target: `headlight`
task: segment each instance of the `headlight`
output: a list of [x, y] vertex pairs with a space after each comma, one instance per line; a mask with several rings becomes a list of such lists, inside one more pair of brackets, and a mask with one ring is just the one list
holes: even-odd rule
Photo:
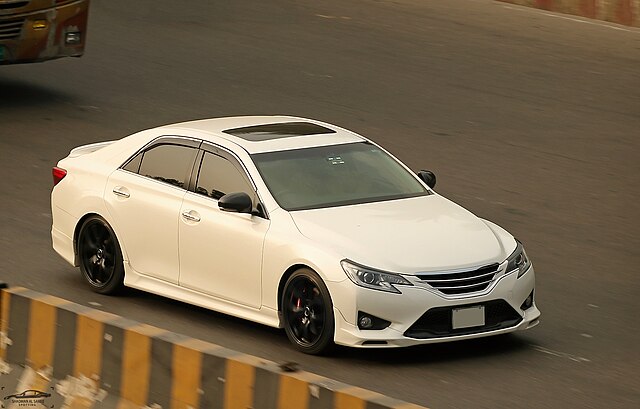
[[529, 268], [531, 266], [531, 262], [528, 258], [521, 243], [517, 240], [517, 246], [514, 252], [509, 256], [506, 271], [507, 274], [512, 272], [518, 269], [518, 278], [522, 276]]
[[355, 264], [344, 259], [341, 263], [343, 269], [352, 282], [359, 286], [372, 289], [395, 293], [402, 293], [393, 285], [413, 285], [407, 279], [397, 274], [384, 272], [361, 266]]

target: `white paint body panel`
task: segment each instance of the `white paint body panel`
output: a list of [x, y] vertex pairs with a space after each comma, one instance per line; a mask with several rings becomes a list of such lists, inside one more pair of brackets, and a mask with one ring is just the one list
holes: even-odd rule
[[[82, 218], [90, 214], [100, 215], [113, 227], [121, 246], [125, 263], [125, 285], [272, 326], [280, 326], [278, 314], [278, 288], [286, 271], [294, 266], [307, 266], [318, 273], [327, 286], [334, 306], [336, 343], [367, 348], [371, 341], [385, 342], [374, 346], [402, 346], [477, 337], [529, 328], [537, 323], [540, 313], [535, 304], [524, 312], [519, 307], [535, 287], [533, 266], [521, 277], [501, 271], [493, 284], [484, 293], [456, 297], [446, 296], [418, 280], [413, 274], [478, 268], [495, 262], [504, 268], [506, 259], [516, 247], [516, 241], [509, 233], [492, 223], [478, 218], [468, 211], [435, 193], [422, 197], [322, 209], [289, 212], [279, 207], [262, 180], [249, 154], [254, 153], [366, 141], [364, 137], [338, 127], [317, 121], [291, 117], [239, 117], [206, 120], [172, 125], [146, 130], [114, 142], [94, 144], [75, 149], [57, 165], [69, 173], [53, 190], [51, 198], [53, 219], [52, 234], [53, 247], [65, 260], [75, 265], [75, 235]], [[217, 201], [118, 168], [146, 144], [162, 136], [184, 137], [213, 144], [229, 152], [243, 164], [268, 214], [268, 218], [219, 211]], [[402, 334], [430, 308], [466, 305], [504, 299], [523, 319], [517, 326], [494, 331], [431, 339], [413, 339]], [[224, 129], [261, 124], [303, 120], [335, 130], [333, 134], [286, 138], [252, 143], [224, 133]], [[357, 286], [347, 277], [340, 264], [344, 258], [377, 269], [403, 274], [414, 286], [398, 286], [402, 294], [389, 293]], [[391, 322], [385, 330], [360, 330], [357, 326], [357, 311], [365, 311]], [[183, 212], [192, 212], [201, 219], [195, 223], [181, 217]], [[113, 188], [126, 190], [130, 197], [114, 195]]]
[[[178, 243], [178, 215], [185, 194], [184, 190], [164, 183], [122, 170], [115, 170], [109, 178], [104, 193], [104, 200], [109, 214], [113, 221], [111, 225], [117, 233], [121, 247], [126, 248], [129, 256], [128, 261], [131, 267], [140, 273], [172, 283], [177, 285], [179, 274]], [[128, 192], [129, 197], [120, 197], [113, 193], [114, 188]]]
[[461, 207], [436, 194], [422, 197], [350, 206], [293, 212], [292, 216], [301, 233], [315, 242], [333, 242], [335, 247], [341, 251], [344, 257], [361, 264], [392, 272], [412, 274], [429, 271], [445, 271], [458, 268], [482, 266], [500, 260], [505, 251], [489, 227], [478, 218]]
[[263, 243], [271, 221], [245, 214], [229, 213], [219, 209], [215, 200], [189, 192], [184, 199], [180, 213], [188, 212], [200, 218], [199, 222], [191, 221], [181, 217], [179, 222], [180, 286], [209, 294], [216, 297], [258, 309], [261, 305], [261, 280]]

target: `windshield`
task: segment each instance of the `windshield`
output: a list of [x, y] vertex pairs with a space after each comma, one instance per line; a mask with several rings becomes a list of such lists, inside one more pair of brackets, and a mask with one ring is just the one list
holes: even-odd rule
[[280, 206], [289, 211], [321, 208], [423, 196], [431, 193], [394, 159], [379, 148], [368, 142], [357, 143], [254, 154], [252, 157], [265, 183]]

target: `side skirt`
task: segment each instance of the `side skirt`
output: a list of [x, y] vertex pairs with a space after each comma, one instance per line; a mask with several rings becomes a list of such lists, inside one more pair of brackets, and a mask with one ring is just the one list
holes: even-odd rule
[[213, 297], [209, 295], [144, 275], [138, 273], [125, 262], [125, 277], [124, 282], [125, 286], [134, 288], [201, 307], [248, 320], [272, 327], [281, 328], [277, 311], [263, 306], [259, 309], [255, 309], [223, 299]]

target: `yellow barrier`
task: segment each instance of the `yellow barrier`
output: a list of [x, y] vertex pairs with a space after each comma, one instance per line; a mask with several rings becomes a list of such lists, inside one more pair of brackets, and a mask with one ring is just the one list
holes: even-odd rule
[[254, 409], [419, 409], [424, 408], [306, 372], [284, 372], [275, 363], [230, 350], [220, 346], [143, 324], [24, 288], [2, 289], [0, 303], [1, 317], [0, 330], [0, 384], [3, 394], [0, 399], [19, 407], [27, 403], [41, 404], [47, 407], [90, 408], [148, 408], [195, 409], [199, 408]]

